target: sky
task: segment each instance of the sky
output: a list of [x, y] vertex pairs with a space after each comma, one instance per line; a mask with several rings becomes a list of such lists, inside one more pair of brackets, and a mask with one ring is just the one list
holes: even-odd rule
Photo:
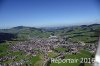
[[100, 23], [99, 6], [97, 0], [0, 0], [0, 28], [6, 28], [18, 26], [23, 26], [40, 27], [46, 27], [63, 26], [80, 25], [88, 24], [99, 23]]

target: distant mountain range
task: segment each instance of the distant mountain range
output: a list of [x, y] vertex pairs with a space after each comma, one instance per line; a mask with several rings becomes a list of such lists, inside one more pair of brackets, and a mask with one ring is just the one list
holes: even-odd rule
[[18, 32], [22, 30], [26, 30], [24, 29], [28, 30], [32, 30], [35, 31], [33, 30], [45, 31], [45, 30], [48, 31], [60, 30], [67, 29], [72, 29], [77, 27], [84, 28], [84, 29], [87, 28], [91, 28], [95, 29], [99, 28], [100, 24], [93, 24], [89, 25], [85, 25], [77, 26], [65, 27], [50, 27], [38, 28], [32, 27], [20, 26], [15, 27], [8, 29], [0, 29], [0, 32], [9, 33], [14, 33]]
[[17, 36], [17, 40], [23, 40], [24, 38], [24, 40], [35, 37], [44, 38], [45, 37], [46, 38], [50, 36], [52, 34], [60, 36], [68, 36], [66, 37], [71, 38], [75, 40], [76, 42], [77, 38], [81, 39], [83, 37], [82, 41], [84, 41], [88, 42], [88, 38], [90, 40], [91, 37], [94, 38], [92, 37], [96, 38], [92, 40], [95, 41], [99, 35], [100, 31], [100, 24], [93, 24], [89, 25], [84, 25], [78, 26], [64, 27], [55, 27], [49, 28], [51, 27], [47, 28], [35, 28], [33, 27], [19, 26], [8, 29], [0, 29], [0, 40], [3, 40], [3, 37], [5, 37], [4, 41], [5, 39], [6, 41], [6, 36], [8, 40], [7, 34], [8, 36], [11, 35], [14, 37], [13, 35], [16, 35]]

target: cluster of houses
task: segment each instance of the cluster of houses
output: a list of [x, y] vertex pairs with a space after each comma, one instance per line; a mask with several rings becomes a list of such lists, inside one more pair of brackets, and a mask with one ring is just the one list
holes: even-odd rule
[[[44, 59], [48, 59], [49, 58], [47, 53], [50, 52], [52, 52], [55, 48], [59, 47], [63, 47], [69, 50], [67, 50], [67, 51], [62, 53], [60, 52], [59, 51], [59, 55], [62, 55], [70, 53], [70, 54], [74, 54], [79, 53], [80, 49], [89, 48], [87, 49], [91, 51], [90, 52], [94, 53], [96, 50], [96, 46], [93, 46], [96, 44], [86, 44], [81, 42], [77, 43], [74, 43], [66, 40], [60, 37], [56, 36], [49, 35], [51, 36], [48, 38], [34, 38], [28, 41], [20, 42], [16, 43], [18, 44], [13, 45], [10, 47], [11, 51], [15, 52], [18, 51], [24, 51], [22, 52], [26, 55], [30, 55], [31, 54], [33, 56], [37, 56], [40, 52], [44, 53], [45, 57], [44, 55]], [[5, 61], [10, 59], [14, 59], [17, 57], [14, 56], [12, 57], [8, 57], [0, 58], [0, 61]], [[22, 64], [26, 61], [22, 60], [19, 62], [17, 62], [11, 63], [17, 65], [18, 66], [18, 64]], [[5, 65], [0, 65], [3, 66]]]

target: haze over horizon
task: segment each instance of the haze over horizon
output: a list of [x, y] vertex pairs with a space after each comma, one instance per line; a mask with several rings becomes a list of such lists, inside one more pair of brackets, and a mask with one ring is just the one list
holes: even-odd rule
[[47, 27], [64, 26], [81, 25], [92, 24], [96, 24], [94, 23], [100, 24], [99, 8], [97, 4], [97, 0], [1, 0], [0, 3], [1, 4], [0, 7], [0, 19], [1, 25], [0, 23], [0, 28], [9, 28], [17, 26], [22, 26], [39, 27]]

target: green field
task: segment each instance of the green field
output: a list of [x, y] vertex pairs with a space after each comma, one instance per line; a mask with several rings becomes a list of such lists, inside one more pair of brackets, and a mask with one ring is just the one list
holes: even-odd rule
[[[75, 55], [74, 54], [70, 55], [66, 55], [65, 58], [66, 59], [75, 59], [75, 58], [80, 60], [78, 63], [58, 63], [60, 64], [56, 63], [51, 63], [50, 66], [79, 66], [80, 65], [81, 58], [91, 58], [91, 53], [87, 52], [89, 51], [82, 50], [81, 53], [79, 53]], [[85, 66], [91, 66], [91, 64], [86, 63]]]

